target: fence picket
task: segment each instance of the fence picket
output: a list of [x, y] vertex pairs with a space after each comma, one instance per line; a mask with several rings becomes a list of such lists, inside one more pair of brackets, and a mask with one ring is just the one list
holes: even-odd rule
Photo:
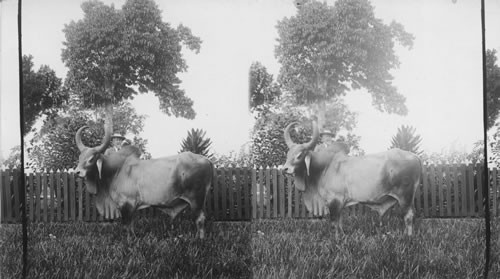
[[278, 205], [278, 191], [277, 193], [278, 185], [277, 172], [276, 168], [271, 170], [272, 174], [272, 205], [272, 218], [276, 218], [277, 217]]
[[264, 196], [264, 180], [264, 171], [261, 167], [259, 170], [259, 176], [258, 193], [257, 200], [258, 198], [257, 204], [258, 202], [257, 210], [258, 208], [258, 218], [262, 219], [263, 217], [264, 219], [264, 201], [265, 203]]
[[70, 210], [69, 215], [71, 220], [76, 220], [76, 198], [75, 189], [76, 191], [75, 177], [73, 174], [69, 174], [69, 192], [70, 204], [69, 208]]
[[429, 213], [429, 190], [430, 192], [429, 177], [430, 175], [428, 174], [429, 168], [427, 167], [425, 167], [422, 172], [423, 174], [423, 198], [424, 212], [424, 216], [430, 216]]
[[242, 177], [244, 193], [244, 219], [251, 219], [251, 207], [250, 203], [251, 199], [251, 194], [252, 187], [249, 186], [249, 177], [250, 173], [248, 168], [243, 168], [242, 171]]
[[251, 189], [252, 193], [251, 197], [252, 201], [252, 218], [255, 219], [257, 218], [257, 192], [256, 171], [255, 169], [251, 169]]
[[462, 216], [466, 216], [468, 215], [467, 204], [466, 193], [467, 195], [467, 172], [466, 165], [461, 163], [460, 167], [460, 171], [461, 177], [460, 178], [461, 185], [460, 190], [461, 188], [461, 206], [462, 204], [460, 215]]
[[222, 197], [221, 201], [222, 205], [221, 219], [227, 219], [227, 192], [225, 172], [225, 168], [221, 169], [219, 185], [222, 193]]
[[498, 215], [497, 200], [498, 190], [498, 186], [497, 179], [498, 173], [496, 168], [495, 167], [492, 171], [492, 175], [489, 177], [492, 177], [492, 204], [492, 215], [493, 217], [497, 217]]
[[35, 194], [35, 221], [38, 222], [42, 221], [41, 216], [40, 218], [41, 210], [41, 205], [42, 201], [40, 197], [41, 193], [42, 185], [44, 183], [43, 181], [45, 180], [43, 175], [41, 174], [43, 173], [37, 173], [36, 181]]
[[453, 203], [451, 197], [452, 187], [451, 183], [451, 179], [450, 177], [452, 172], [451, 171], [451, 165], [445, 165], [444, 167], [445, 171], [446, 195], [446, 209], [447, 216], [451, 216], [452, 214], [452, 205]]
[[2, 223], [6, 222], [4, 215], [8, 210], [5, 203], [5, 197], [4, 188], [5, 190], [4, 183], [4, 169], [3, 171], [0, 167], [0, 223]]
[[44, 222], [48, 222], [50, 220], [48, 215], [50, 210], [49, 208], [48, 201], [49, 198], [47, 192], [48, 194], [48, 188], [51, 183], [48, 183], [46, 178], [42, 177], [41, 190], [40, 188], [41, 194], [36, 197], [38, 197], [42, 196], [43, 198], [43, 204], [41, 204], [40, 208], [41, 208], [43, 215], [42, 217]]
[[234, 183], [235, 187], [233, 188], [236, 193], [236, 218], [241, 221], [242, 215], [242, 207], [243, 202], [242, 201], [242, 197], [241, 193], [243, 189], [241, 174], [240, 168], [236, 168], [234, 171], [234, 175], [235, 181]]
[[444, 195], [443, 193], [445, 189], [444, 184], [444, 178], [443, 174], [444, 170], [442, 165], [438, 165], [437, 167], [436, 165], [436, 186], [438, 193], [438, 200], [436, 206], [439, 210], [439, 215], [440, 217], [444, 216], [445, 208], [445, 204]]
[[279, 181], [278, 192], [279, 200], [278, 198], [279, 204], [279, 211], [278, 215], [281, 219], [282, 218], [286, 217], [285, 212], [285, 181], [284, 176], [280, 171], [279, 176]]
[[57, 221], [56, 218], [56, 208], [57, 204], [56, 197], [56, 187], [55, 182], [52, 175], [51, 177], [49, 173], [43, 172], [40, 173], [38, 173], [40, 179], [39, 182], [42, 183], [38, 185], [44, 185], [43, 188], [46, 188], [48, 197], [43, 199], [47, 201], [47, 218], [49, 222], [53, 222]]
[[436, 175], [435, 166], [433, 165], [431, 165], [429, 174], [430, 178], [430, 183], [431, 201], [431, 205], [430, 216], [437, 216], [438, 211], [437, 213], [438, 207], [437, 209], [436, 194]]
[[32, 173], [30, 173], [28, 179], [28, 184], [26, 188], [26, 192], [27, 194], [29, 207], [28, 208], [29, 220], [32, 222], [34, 222], [34, 212], [33, 207], [34, 209], [35, 196], [33, 192], [34, 178], [34, 174]]
[[56, 173], [51, 172], [50, 175], [52, 178], [53, 176], [56, 181], [55, 186], [56, 184], [56, 209], [57, 207], [56, 215], [56, 219], [58, 222], [62, 221], [62, 205], [63, 199], [62, 201], [63, 196], [62, 189], [60, 174], [58, 172]]
[[450, 171], [451, 172], [453, 173], [453, 184], [454, 204], [454, 212], [453, 216], [459, 217], [459, 191], [458, 180], [459, 168], [457, 164], [453, 164], [453, 165]]
[[265, 172], [266, 176], [265, 195], [265, 205], [266, 211], [265, 209], [266, 214], [266, 218], [268, 218], [268, 220], [271, 216], [271, 192], [271, 173], [269, 168], [266, 168]]
[[90, 212], [91, 204], [90, 195], [85, 186], [84, 188], [85, 188], [85, 221], [90, 221]]
[[7, 210], [5, 211], [6, 215], [4, 216], [6, 216], [5, 221], [9, 222], [13, 221], [12, 214], [12, 203], [11, 184], [10, 179], [11, 175], [11, 171], [9, 170], [5, 170], [4, 175], [3, 188], [5, 189], [6, 205]]
[[21, 187], [20, 183], [19, 175], [20, 173], [18, 169], [14, 169], [13, 172], [13, 182], [12, 186], [14, 199], [14, 219], [17, 223], [21, 221], [20, 204], [20, 194], [19, 187]]
[[83, 189], [82, 185], [83, 183], [81, 179], [78, 179], [77, 181], [78, 203], [78, 219], [79, 221], [83, 221]]
[[468, 190], [469, 196], [468, 194], [469, 205], [468, 216], [472, 217], [473, 216], [474, 216], [475, 203], [474, 200], [474, 168], [472, 165], [468, 165], [467, 167], [468, 175]]
[[96, 196], [94, 195], [90, 196], [92, 197], [91, 199], [93, 200], [92, 213], [92, 220], [94, 221], [98, 221], [100, 216], [99, 217], [99, 212], [97, 211], [96, 200]]
[[69, 201], [68, 196], [68, 177], [66, 172], [64, 173], [62, 173], [61, 177], [62, 181], [63, 199], [62, 207], [63, 213], [63, 220], [66, 221], [68, 220]]
[[228, 186], [229, 204], [229, 218], [232, 220], [236, 219], [235, 218], [235, 197], [234, 199], [235, 190], [234, 192], [235, 183], [233, 179], [233, 170], [232, 168], [228, 168], [227, 170], [226, 168], [226, 180], [228, 180], [229, 181]]
[[476, 164], [476, 174], [477, 172], [476, 179], [476, 185], [475, 192], [477, 192], [477, 196], [478, 198], [476, 201], [477, 209], [478, 210], [474, 209], [474, 212], [480, 216], [484, 216], [484, 206], [483, 195], [482, 186], [481, 188], [482, 182], [483, 170], [482, 165], [478, 164]]
[[219, 215], [221, 211], [220, 209], [219, 198], [220, 189], [218, 183], [218, 169], [214, 168], [213, 171], [213, 180], [212, 184], [214, 201], [214, 210], [212, 213], [213, 218], [217, 220], [219, 219]]

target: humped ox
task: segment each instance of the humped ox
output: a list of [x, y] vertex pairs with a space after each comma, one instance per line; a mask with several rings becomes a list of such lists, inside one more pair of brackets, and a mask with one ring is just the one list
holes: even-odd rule
[[395, 148], [384, 152], [370, 155], [355, 157], [348, 156], [349, 148], [343, 143], [334, 143], [328, 149], [317, 152], [313, 151], [319, 137], [318, 125], [313, 120], [313, 135], [309, 142], [298, 144], [293, 142], [290, 135], [290, 130], [297, 122], [289, 124], [284, 131], [284, 138], [289, 149], [286, 162], [283, 167], [283, 171], [293, 176], [295, 185], [299, 191], [303, 191], [303, 199], [308, 210], [312, 211], [313, 205], [328, 206], [330, 217], [334, 225], [336, 238], [342, 230], [341, 210], [345, 207], [360, 203], [365, 205], [378, 212], [382, 217], [388, 209], [398, 202], [400, 206], [405, 224], [405, 231], [408, 235], [412, 235], [414, 214], [413, 202], [416, 189], [420, 183], [422, 168], [420, 160], [415, 154]]
[[105, 123], [105, 133], [101, 145], [94, 147], [87, 147], [81, 142], [82, 131], [88, 126], [80, 127], [75, 136], [76, 143], [80, 151], [79, 160], [76, 172], [81, 177], [85, 179], [86, 189], [91, 193], [96, 195], [96, 207], [102, 216], [117, 209], [121, 212], [122, 223], [127, 224], [133, 233], [132, 215], [137, 210], [149, 207], [159, 208], [173, 219], [182, 211], [189, 206], [193, 212], [197, 229], [197, 235], [203, 239], [205, 235], [205, 222], [204, 207], [206, 194], [212, 182], [213, 172], [213, 165], [206, 157], [188, 152], [181, 153], [177, 155], [151, 160], [140, 160], [140, 150], [134, 146], [125, 146], [116, 152], [105, 152], [111, 138], [112, 123], [109, 119], [107, 125]]

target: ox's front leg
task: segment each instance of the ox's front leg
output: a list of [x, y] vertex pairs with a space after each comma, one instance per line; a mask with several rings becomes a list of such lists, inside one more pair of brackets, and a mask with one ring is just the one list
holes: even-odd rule
[[126, 203], [120, 208], [121, 216], [122, 216], [121, 221], [123, 225], [127, 226], [127, 233], [130, 237], [130, 232], [135, 237], [136, 235], [134, 230], [133, 217], [133, 213], [136, 209], [131, 205], [127, 203]]
[[330, 219], [334, 226], [335, 232], [335, 237], [338, 241], [340, 233], [344, 233], [342, 225], [342, 218], [341, 213], [343, 206], [342, 202], [338, 200], [334, 200], [329, 204], [330, 218]]

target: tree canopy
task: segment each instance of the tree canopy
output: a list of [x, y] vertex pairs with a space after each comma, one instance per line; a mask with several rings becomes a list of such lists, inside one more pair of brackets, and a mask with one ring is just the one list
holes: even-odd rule
[[421, 155], [423, 153], [420, 149], [420, 144], [422, 140], [421, 136], [416, 134], [416, 129], [411, 126], [402, 125], [398, 130], [397, 134], [392, 138], [391, 144], [390, 148], [399, 148], [403, 150], [409, 151], [417, 155]]
[[253, 62], [250, 67], [249, 76], [249, 100], [250, 110], [260, 113], [268, 109], [270, 105], [279, 98], [281, 94], [281, 90], [278, 84], [274, 80], [273, 75], [269, 74], [266, 67], [259, 62]]
[[200, 129], [191, 129], [188, 133], [186, 138], [182, 140], [180, 153], [181, 152], [189, 151], [193, 153], [202, 155], [210, 158], [213, 154], [209, 154], [211, 144], [212, 144], [210, 138], [205, 138], [207, 132]]
[[[28, 166], [34, 169], [63, 169], [75, 167], [80, 153], [75, 143], [75, 135], [77, 130], [83, 126], [90, 126], [83, 134], [82, 140], [86, 146], [95, 146], [99, 145], [104, 134], [103, 121], [105, 112], [101, 110], [96, 114], [91, 111], [86, 111], [79, 108], [72, 107], [64, 111], [60, 111], [52, 121], [46, 122], [39, 132], [34, 135], [34, 137], [27, 150], [28, 157], [30, 164]], [[144, 158], [150, 158], [151, 156], [146, 150], [147, 140], [143, 139], [139, 136], [143, 129], [145, 116], [137, 114], [129, 102], [123, 102], [115, 107], [113, 116], [114, 132], [126, 135], [128, 134], [132, 136], [131, 143], [141, 149]]]
[[112, 3], [109, 7], [100, 1], [92, 0], [81, 3], [81, 7], [84, 13], [83, 18], [77, 21], [72, 21], [64, 27], [65, 40], [61, 58], [69, 70], [65, 83], [70, 89], [82, 96], [83, 104], [86, 108], [114, 103], [133, 98], [134, 95], [151, 91], [159, 98], [161, 110], [168, 115], [191, 119], [195, 117], [195, 113], [192, 107], [193, 102], [180, 87], [181, 80], [176, 75], [186, 70], [187, 66], [181, 54], [183, 45], [192, 50], [198, 52], [201, 44], [200, 38], [192, 35], [190, 29], [182, 25], [174, 28], [162, 20], [161, 12], [153, 0], [127, 0], [121, 9], [116, 9]]
[[56, 76], [55, 71], [46, 65], [43, 65], [35, 72], [34, 68], [33, 57], [32, 55], [23, 55], [22, 60], [23, 88], [23, 100], [24, 128], [22, 132], [23, 136], [30, 132], [36, 120], [42, 115], [53, 116], [57, 108], [61, 106], [67, 98], [68, 96], [61, 88], [62, 80]]
[[[301, 143], [309, 141], [312, 134], [312, 126], [310, 117], [305, 112], [305, 107], [290, 106], [283, 104], [279, 98], [277, 104], [273, 106], [259, 117], [254, 125], [251, 135], [252, 144], [251, 149], [252, 160], [254, 164], [261, 166], [282, 165], [285, 161], [288, 148], [284, 140], [284, 136], [283, 132], [286, 126], [293, 122], [300, 122], [293, 130], [292, 128], [291, 136], [294, 142]], [[328, 129], [335, 134], [334, 140], [345, 142], [352, 150], [352, 155], [360, 155], [365, 153], [359, 146], [359, 136], [354, 135], [352, 131], [356, 125], [356, 114], [349, 111], [345, 104], [339, 100], [326, 103], [327, 112], [324, 127]], [[340, 135], [341, 130], [345, 135]]]
[[496, 50], [487, 50], [486, 55], [486, 85], [487, 117], [487, 130], [493, 127], [498, 116], [500, 109], [500, 68], [497, 63]]
[[374, 106], [379, 110], [403, 115], [407, 113], [404, 96], [400, 94], [392, 83], [391, 70], [398, 67], [400, 63], [394, 49], [396, 42], [405, 47], [411, 48], [413, 43], [413, 36], [405, 31], [401, 24], [393, 22], [388, 25], [375, 16], [373, 7], [368, 0], [340, 0], [335, 2], [334, 6], [329, 6], [325, 2], [311, 1], [306, 1], [300, 5], [296, 15], [279, 21], [277, 26], [279, 38], [275, 51], [276, 56], [281, 65], [278, 81], [281, 85], [283, 90], [290, 94], [294, 103], [300, 105], [320, 104], [335, 97], [343, 96], [348, 90], [364, 88], [371, 94]]

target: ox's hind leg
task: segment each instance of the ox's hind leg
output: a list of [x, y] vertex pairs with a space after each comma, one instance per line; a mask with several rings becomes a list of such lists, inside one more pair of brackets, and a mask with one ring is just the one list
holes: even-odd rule
[[200, 199], [196, 201], [195, 201], [191, 204], [191, 208], [193, 212], [193, 217], [197, 228], [197, 232], [196, 234], [200, 239], [204, 239], [205, 237], [205, 223], [206, 219], [204, 211], [202, 206], [199, 206], [200, 204], [203, 205], [205, 202], [205, 200]]
[[205, 222], [206, 218], [203, 210], [200, 210], [198, 216], [197, 216], [195, 221], [197, 229], [197, 234], [201, 240], [205, 238]]
[[412, 200], [409, 201], [405, 199], [403, 199], [399, 201], [402, 212], [403, 220], [404, 218], [405, 228], [404, 233], [406, 233], [410, 237], [413, 233], [414, 212], [414, 210]]
[[341, 211], [343, 207], [343, 205], [340, 201], [336, 200], [334, 200], [328, 205], [330, 214], [330, 219], [334, 226], [335, 232], [335, 238], [338, 239], [339, 237], [339, 230], [342, 234], [344, 233], [342, 225], [342, 220]]
[[413, 233], [413, 229], [414, 215], [414, 211], [413, 206], [410, 206], [405, 215], [404, 216], [405, 227], [405, 231], [410, 237]]
[[402, 199], [399, 200], [400, 205], [402, 209], [402, 213], [405, 225], [405, 233], [409, 236], [413, 235], [414, 213], [414, 207], [413, 203], [415, 195], [416, 190], [420, 183], [420, 179], [416, 179], [411, 188], [408, 189], [405, 195], [403, 195]]

